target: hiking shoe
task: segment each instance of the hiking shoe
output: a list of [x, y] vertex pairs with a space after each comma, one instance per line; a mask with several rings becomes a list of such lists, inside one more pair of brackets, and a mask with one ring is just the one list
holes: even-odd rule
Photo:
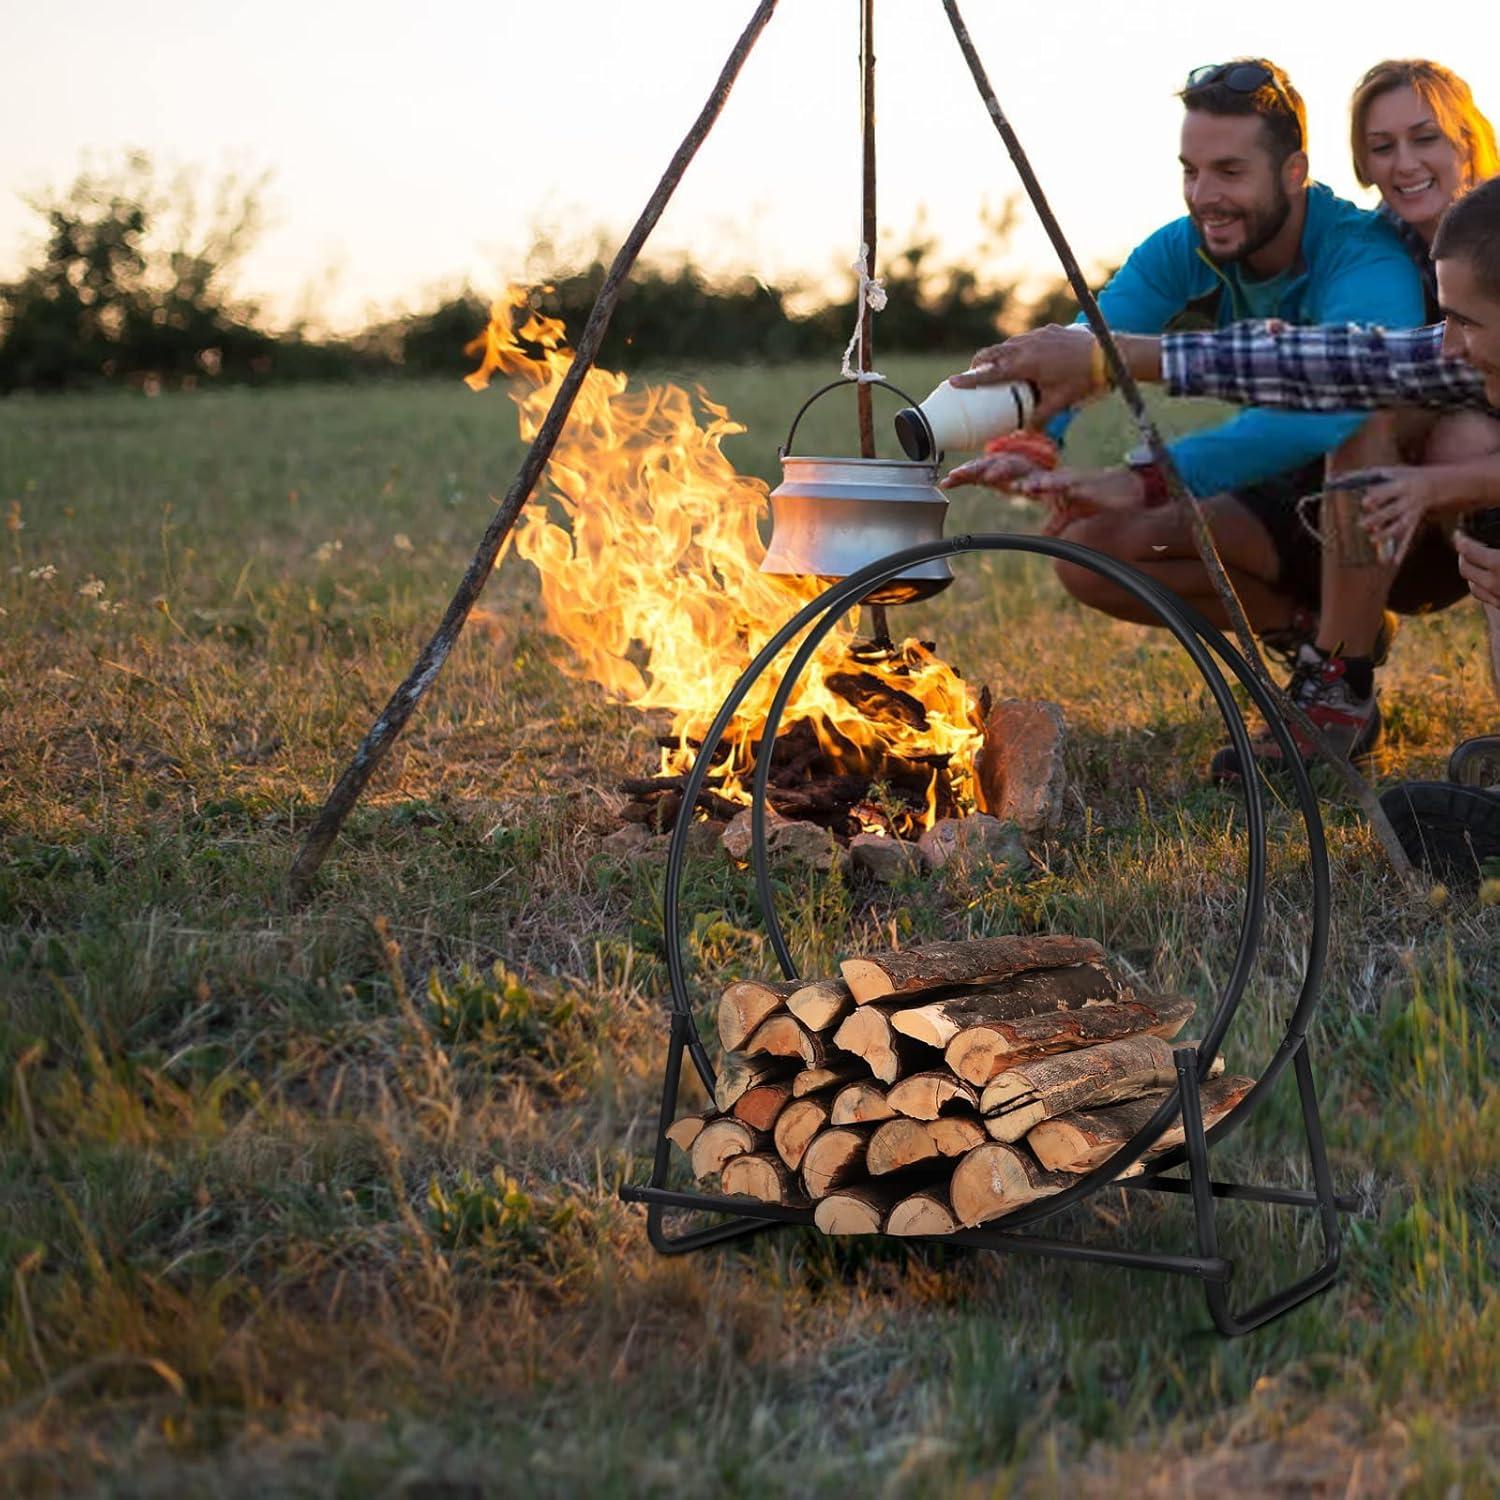
[[[1262, 633], [1259, 638], [1263, 651], [1280, 662], [1289, 671], [1294, 672], [1301, 646], [1314, 644], [1318, 626], [1317, 613], [1299, 606], [1294, 611], [1291, 622], [1284, 628]], [[1393, 610], [1385, 609], [1371, 651], [1371, 664], [1378, 669], [1388, 661], [1393, 642], [1400, 627], [1400, 618]]]
[[[1302, 645], [1285, 692], [1348, 760], [1357, 760], [1368, 755], [1380, 739], [1381, 721], [1376, 694], [1360, 700], [1351, 691], [1345, 679], [1345, 662], [1339, 657], [1323, 657], [1312, 645]], [[1268, 728], [1262, 728], [1252, 739], [1252, 751], [1257, 765], [1268, 771], [1282, 769], [1282, 749]], [[1234, 745], [1221, 747], [1210, 764], [1210, 778], [1219, 783], [1236, 783], [1244, 774]], [[1288, 719], [1288, 728], [1305, 765], [1310, 763], [1318, 752], [1303, 731]]]
[[1382, 793], [1380, 802], [1405, 852], [1413, 863], [1443, 882], [1458, 887], [1473, 887], [1500, 865], [1500, 792], [1446, 782], [1416, 782], [1398, 785]]

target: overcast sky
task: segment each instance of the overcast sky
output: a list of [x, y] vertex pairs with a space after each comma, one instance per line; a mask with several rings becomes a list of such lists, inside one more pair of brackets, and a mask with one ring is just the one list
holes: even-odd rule
[[[520, 270], [538, 226], [575, 238], [601, 226], [616, 240], [643, 206], [754, 6], [751, 0], [433, 0], [426, 8], [388, 0], [217, 0], [213, 3], [81, 0], [49, 6], [7, 0], [0, 65], [0, 273], [17, 270], [37, 222], [22, 197], [68, 182], [87, 158], [104, 164], [139, 146], [167, 165], [270, 172], [271, 223], [239, 282], [284, 315], [307, 306], [346, 326], [377, 310], [419, 305], [465, 278], [485, 292]], [[1500, 118], [1500, 53], [1490, 6], [1264, 0], [1252, 6], [1203, 5], [1202, 0], [1075, 0], [1033, 5], [965, 0], [965, 16], [1004, 105], [1084, 263], [1111, 262], [1180, 209], [1175, 92], [1191, 65], [1257, 52], [1281, 62], [1308, 100], [1314, 174], [1364, 203], [1348, 163], [1346, 104], [1357, 76], [1380, 57], [1429, 55], [1463, 72], [1492, 118]], [[770, 279], [824, 279], [855, 256], [859, 229], [857, 0], [782, 0], [718, 126], [687, 175], [652, 244], [661, 255], [689, 251], [711, 268], [746, 267]], [[959, 57], [938, 0], [876, 0], [881, 233], [893, 249], [922, 211], [950, 256], [976, 256], [984, 205], [996, 207], [1019, 186]], [[1030, 218], [1014, 238], [1008, 272], [1054, 275], [1051, 251]]]

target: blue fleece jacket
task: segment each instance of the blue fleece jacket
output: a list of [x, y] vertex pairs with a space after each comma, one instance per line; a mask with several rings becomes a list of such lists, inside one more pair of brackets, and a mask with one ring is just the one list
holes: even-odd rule
[[[1273, 311], [1247, 303], [1241, 265], [1215, 266], [1203, 249], [1200, 234], [1186, 215], [1145, 239], [1099, 294], [1099, 304], [1109, 325], [1124, 333], [1157, 334], [1189, 305], [1220, 291], [1217, 320], [1220, 327], [1251, 317], [1277, 316], [1292, 324], [1353, 324], [1400, 328], [1419, 326], [1424, 314], [1422, 284], [1415, 265], [1393, 231], [1376, 216], [1337, 196], [1320, 183], [1309, 187], [1299, 263], [1280, 281], [1280, 303]], [[1247, 407], [1219, 426], [1183, 437], [1167, 445], [1188, 487], [1199, 497], [1238, 488], [1315, 460], [1353, 434], [1368, 417], [1368, 412], [1297, 413]]]

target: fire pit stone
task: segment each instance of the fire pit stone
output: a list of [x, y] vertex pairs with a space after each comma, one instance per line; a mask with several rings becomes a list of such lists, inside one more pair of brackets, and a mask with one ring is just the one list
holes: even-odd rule
[[863, 874], [877, 884], [891, 884], [908, 874], [923, 870], [923, 861], [917, 846], [912, 842], [891, 836], [863, 833], [853, 837], [848, 845], [853, 871]]
[[1028, 838], [1056, 828], [1062, 821], [1066, 776], [1064, 757], [1065, 731], [1063, 712], [1057, 704], [1043, 700], [1005, 699], [993, 705], [986, 720], [983, 745], [976, 768], [981, 803], [986, 812], [1015, 823]]
[[[818, 871], [848, 868], [849, 854], [829, 830], [811, 822], [781, 818], [767, 809], [766, 849], [770, 857], [799, 861]], [[731, 819], [720, 838], [725, 851], [739, 863], [747, 862], [751, 855], [751, 814], [748, 808]]]
[[937, 869], [957, 859], [1008, 866], [1019, 872], [1029, 868], [1029, 855], [1016, 823], [985, 814], [977, 814], [969, 817], [940, 819], [922, 835], [917, 847], [930, 868]]

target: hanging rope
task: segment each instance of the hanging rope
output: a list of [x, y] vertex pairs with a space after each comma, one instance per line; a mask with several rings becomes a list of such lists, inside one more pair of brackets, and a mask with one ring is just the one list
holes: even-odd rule
[[887, 304], [888, 295], [881, 279], [869, 276], [869, 246], [862, 241], [858, 259], [850, 265], [858, 277], [855, 311], [855, 328], [843, 355], [841, 372], [844, 379], [859, 382], [882, 381], [884, 376], [869, 368], [865, 342], [866, 308], [872, 314], [882, 311]]

